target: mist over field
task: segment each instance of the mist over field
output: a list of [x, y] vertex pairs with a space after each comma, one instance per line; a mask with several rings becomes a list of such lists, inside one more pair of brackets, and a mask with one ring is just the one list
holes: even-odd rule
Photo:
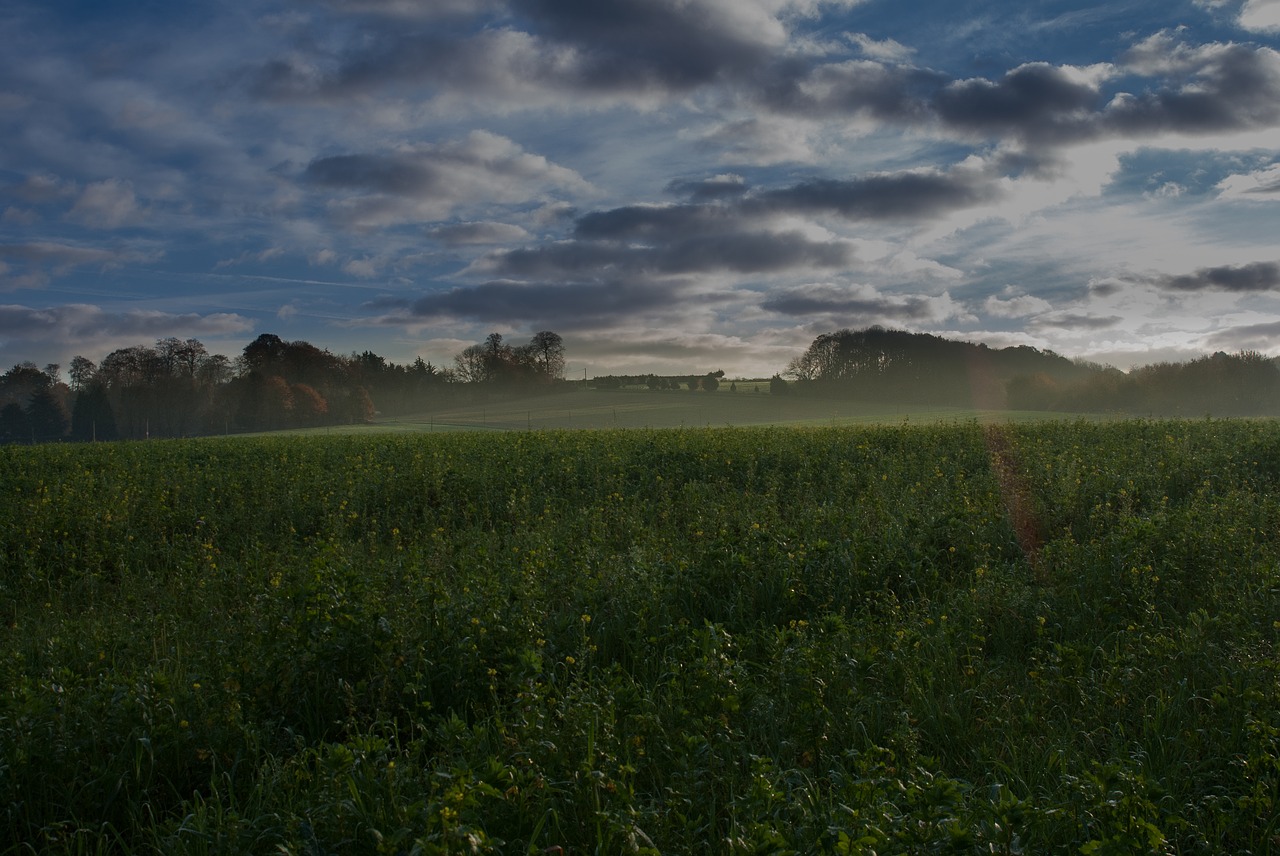
[[200, 340], [170, 338], [114, 351], [98, 365], [79, 354], [72, 359], [66, 383], [58, 365], [18, 364], [0, 377], [0, 441], [16, 443], [134, 439], [283, 430], [349, 430], [354, 426], [380, 426], [386, 430], [418, 430], [657, 427], [882, 422], [910, 419], [1020, 419], [1086, 415], [1093, 419], [1132, 416], [1270, 416], [1280, 414], [1280, 367], [1257, 352], [1219, 353], [1186, 363], [1161, 363], [1125, 372], [1025, 346], [1000, 349], [923, 334], [874, 327], [821, 334], [772, 378], [731, 378], [721, 369], [682, 375], [600, 375], [575, 381], [566, 377], [567, 350], [559, 334], [542, 330], [524, 344], [512, 344], [497, 333], [456, 353], [451, 366], [439, 367], [419, 359], [399, 366], [370, 351], [340, 357], [304, 341], [287, 342], [271, 333], [257, 337], [234, 360], [209, 352]]

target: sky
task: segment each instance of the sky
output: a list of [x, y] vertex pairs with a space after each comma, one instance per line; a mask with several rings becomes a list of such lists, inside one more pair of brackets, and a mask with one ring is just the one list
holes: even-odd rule
[[1280, 356], [1280, 0], [1116, 0], [1100, 5], [1037, 0], [190, 0], [6, 0], [0, 7], [0, 371], [25, 359], [42, 366], [177, 335], [233, 357], [262, 332], [344, 353], [369, 350], [402, 364], [420, 357], [440, 366], [493, 331], [517, 345], [544, 329], [563, 336], [570, 375], [714, 372], [746, 377], [779, 373], [821, 333], [877, 325], [1001, 346], [1027, 345], [1122, 368], [1245, 348]]

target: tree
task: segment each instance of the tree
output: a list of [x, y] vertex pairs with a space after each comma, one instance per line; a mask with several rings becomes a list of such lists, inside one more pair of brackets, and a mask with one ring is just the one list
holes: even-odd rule
[[562, 378], [565, 367], [565, 349], [562, 338], [556, 333], [549, 331], [540, 331], [533, 336], [529, 345], [535, 357], [535, 361], [538, 371], [548, 379], [554, 380]]
[[509, 374], [509, 369], [515, 362], [515, 356], [511, 347], [504, 342], [501, 334], [495, 332], [489, 334], [483, 346], [484, 381], [489, 382], [494, 382], [502, 379]]
[[266, 372], [270, 372], [282, 358], [286, 348], [284, 341], [277, 334], [263, 333], [243, 349], [243, 356], [248, 368]]
[[31, 438], [31, 427], [26, 411], [14, 401], [0, 407], [0, 441], [11, 443], [16, 442], [29, 442]]
[[92, 361], [80, 355], [76, 355], [72, 358], [69, 371], [70, 381], [70, 388], [75, 392], [79, 392], [87, 387], [94, 377], [98, 368]]
[[100, 384], [91, 384], [76, 395], [75, 401], [71, 414], [71, 439], [81, 441], [103, 441], [116, 439], [117, 434], [114, 414], [104, 386]]
[[293, 405], [292, 409], [294, 418], [299, 425], [309, 426], [320, 424], [328, 414], [329, 410], [327, 401], [315, 388], [305, 384], [295, 384], [290, 387]]
[[717, 391], [720, 385], [719, 379], [713, 372], [703, 377], [701, 383], [703, 391], [712, 392]]
[[32, 398], [27, 410], [30, 427], [35, 440], [43, 442], [59, 440], [66, 436], [70, 425], [70, 417], [64, 404], [51, 388], [46, 388], [37, 392]]
[[0, 402], [17, 404], [21, 408], [25, 409], [34, 394], [39, 391], [50, 387], [53, 383], [49, 376], [29, 360], [14, 366], [0, 377]]
[[225, 383], [230, 379], [232, 372], [230, 360], [223, 354], [215, 354], [204, 360], [198, 367], [198, 378], [202, 384], [212, 387]]
[[194, 380], [201, 364], [208, 356], [207, 349], [199, 340], [192, 338], [185, 341], [172, 337], [156, 341], [156, 349], [167, 374], [182, 376]]
[[480, 383], [487, 379], [487, 360], [484, 345], [473, 345], [466, 348], [454, 357], [456, 378], [462, 383]]
[[105, 382], [109, 387], [118, 389], [142, 385], [152, 385], [164, 372], [164, 360], [155, 349], [144, 346], [132, 346], [113, 351], [104, 358], [97, 371], [97, 377]]

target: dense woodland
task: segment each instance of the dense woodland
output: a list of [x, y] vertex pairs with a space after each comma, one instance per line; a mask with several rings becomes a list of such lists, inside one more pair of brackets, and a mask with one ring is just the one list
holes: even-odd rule
[[[169, 338], [113, 351], [98, 364], [80, 355], [73, 358], [64, 381], [61, 366], [20, 363], [0, 376], [0, 442], [84, 441], [217, 434], [370, 422], [378, 415], [397, 416], [490, 394], [533, 394], [564, 389], [565, 347], [559, 334], [541, 330], [523, 345], [512, 345], [496, 333], [458, 353], [449, 368], [418, 360], [398, 365], [370, 351], [341, 356], [303, 341], [288, 342], [273, 334], [261, 334], [234, 358], [210, 353], [198, 339]], [[1280, 416], [1280, 366], [1257, 352], [1218, 353], [1185, 363], [1157, 363], [1127, 372], [1026, 346], [1000, 349], [928, 335], [875, 327], [822, 334], [768, 384], [770, 393], [909, 404], [1161, 416]], [[588, 385], [598, 389], [638, 388], [652, 391], [737, 392], [737, 385], [720, 370], [683, 376], [617, 375], [595, 377]]]
[[59, 365], [19, 364], [0, 376], [0, 440], [11, 442], [129, 439], [201, 435], [370, 422], [377, 414], [398, 415], [455, 397], [517, 389], [530, 393], [555, 388], [564, 369], [563, 345], [558, 335], [545, 330], [524, 346], [511, 346], [496, 333], [458, 355], [453, 368], [440, 368], [420, 359], [402, 366], [369, 351], [341, 357], [304, 341], [288, 342], [273, 334], [261, 334], [234, 359], [211, 353], [196, 339], [163, 338], [151, 346], [134, 346], [112, 351], [98, 365], [81, 355], [72, 358], [66, 382]]
[[1232, 355], [1220, 352], [1185, 363], [1158, 363], [1126, 371], [1024, 346], [1000, 349], [928, 335], [872, 327], [862, 331], [843, 330], [818, 336], [806, 351], [788, 366], [789, 389], [799, 394], [826, 395], [872, 400], [988, 408], [1124, 414], [1142, 416], [1255, 416], [1280, 414], [1280, 369], [1276, 361], [1251, 350]]

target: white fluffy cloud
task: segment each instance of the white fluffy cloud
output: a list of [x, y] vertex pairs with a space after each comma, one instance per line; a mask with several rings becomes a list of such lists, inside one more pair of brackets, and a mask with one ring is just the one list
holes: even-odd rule
[[1267, 31], [1275, 31], [1280, 30], [1280, 0], [1247, 0], [1241, 11], [1239, 21], [1240, 25], [1248, 30]]

